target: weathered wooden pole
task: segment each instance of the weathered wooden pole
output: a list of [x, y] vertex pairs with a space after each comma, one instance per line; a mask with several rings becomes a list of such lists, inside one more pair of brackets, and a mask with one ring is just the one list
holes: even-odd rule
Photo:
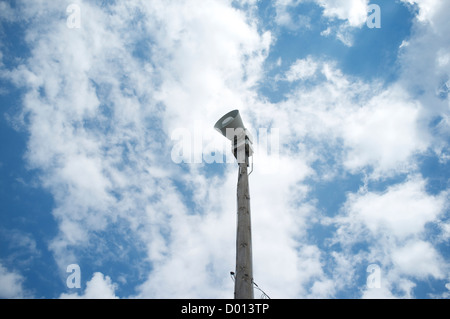
[[232, 142], [232, 151], [239, 165], [239, 170], [237, 188], [237, 222], [236, 255], [235, 286], [234, 295], [235, 299], [254, 299], [253, 282], [252, 255], [251, 225], [250, 206], [250, 199], [248, 177], [249, 158], [253, 155], [252, 138], [251, 134], [246, 130], [241, 118], [238, 110], [234, 110], [223, 116], [215, 125], [215, 129]]
[[235, 299], [254, 299], [253, 284], [252, 255], [251, 224], [250, 203], [249, 186], [248, 182], [247, 163], [240, 163], [237, 188], [237, 229], [236, 252], [235, 290]]

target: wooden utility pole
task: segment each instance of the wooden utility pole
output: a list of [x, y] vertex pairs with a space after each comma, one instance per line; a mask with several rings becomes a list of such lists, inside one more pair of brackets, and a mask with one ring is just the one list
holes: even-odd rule
[[253, 282], [252, 259], [251, 223], [250, 204], [250, 199], [247, 168], [248, 166], [248, 159], [247, 157], [245, 163], [240, 163], [237, 188], [237, 229], [236, 252], [235, 293], [235, 299], [254, 299]]
[[[252, 148], [253, 139], [249, 131], [245, 127], [243, 123], [238, 110], [234, 110], [221, 117], [216, 123], [214, 128], [232, 142], [232, 151], [239, 165], [239, 171], [237, 189], [237, 229], [236, 252], [235, 288], [234, 293], [235, 299], [254, 299], [253, 282], [252, 259], [251, 224], [250, 209], [250, 201], [248, 175], [249, 157], [253, 156], [253, 146]], [[252, 171], [253, 169], [253, 161], [252, 163]]]

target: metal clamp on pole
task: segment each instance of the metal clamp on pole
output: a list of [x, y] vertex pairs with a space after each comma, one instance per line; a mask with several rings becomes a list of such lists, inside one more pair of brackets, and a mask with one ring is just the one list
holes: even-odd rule
[[247, 129], [243, 129], [237, 128], [239, 129], [227, 129], [227, 135], [233, 138], [232, 143], [232, 151], [239, 164], [246, 163], [249, 167], [249, 163], [248, 159], [253, 155], [253, 137]]

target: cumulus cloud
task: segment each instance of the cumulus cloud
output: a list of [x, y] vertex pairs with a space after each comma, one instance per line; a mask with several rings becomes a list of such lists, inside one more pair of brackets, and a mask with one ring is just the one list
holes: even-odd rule
[[[446, 207], [445, 203], [446, 193], [435, 196], [427, 194], [425, 188], [426, 182], [418, 177], [412, 177], [403, 183], [389, 187], [384, 193], [367, 192], [363, 187], [358, 194], [349, 194], [344, 211], [333, 220], [337, 226], [335, 240], [349, 248], [359, 243], [368, 246], [368, 252], [360, 252], [360, 257], [369, 262], [377, 260], [381, 263], [382, 280], [380, 290], [367, 289], [363, 291], [363, 297], [372, 298], [413, 297], [412, 289], [415, 285], [411, 278], [420, 279], [431, 277], [438, 279], [444, 279], [447, 271], [446, 263], [441, 255], [430, 242], [423, 240], [427, 223], [438, 223]], [[393, 293], [397, 289], [400, 293]]]
[[443, 2], [436, 0], [402, 0], [402, 1], [411, 5], [418, 5], [419, 9], [419, 15], [418, 13], [417, 18], [420, 22], [424, 22], [433, 23], [433, 19], [434, 17], [439, 11], [443, 6]]
[[295, 28], [296, 27], [291, 15], [289, 12], [289, 7], [294, 7], [299, 4], [300, 1], [288, 0], [276, 0], [274, 5], [276, 10], [276, 18], [275, 20], [279, 25], [291, 28]]
[[429, 144], [426, 131], [422, 129], [420, 119], [421, 105], [411, 99], [401, 88], [393, 87], [371, 99], [364, 107], [358, 109], [346, 118], [343, 134], [347, 145], [350, 149], [344, 164], [351, 170], [362, 167], [368, 164], [374, 166], [377, 170], [387, 173], [391, 170], [402, 170], [402, 166], [408, 170], [408, 160], [416, 154], [426, 151]]
[[5, 21], [10, 22], [14, 21], [18, 18], [15, 17], [14, 11], [9, 3], [5, 1], [1, 1], [0, 4], [0, 19]]
[[[434, 100], [428, 95], [417, 97], [411, 88], [420, 84], [419, 77], [435, 81], [447, 65], [446, 46], [431, 43], [425, 35], [415, 34], [401, 50], [402, 75], [395, 85], [385, 86], [346, 75], [329, 59], [311, 56], [296, 60], [286, 72], [277, 77], [293, 86], [282, 102], [272, 103], [258, 96], [256, 88], [265, 75], [264, 64], [273, 43], [273, 34], [261, 30], [254, 15], [234, 7], [227, 1], [201, 1], [194, 2], [123, 2], [105, 5], [101, 8], [90, 2], [79, 2], [82, 16], [80, 29], [69, 29], [65, 22], [65, 7], [56, 2], [18, 2], [18, 10], [30, 25], [25, 38], [32, 54], [17, 68], [5, 71], [3, 76], [24, 89], [22, 119], [29, 136], [26, 157], [29, 166], [39, 170], [41, 184], [54, 196], [55, 206], [52, 213], [58, 224], [58, 234], [49, 245], [62, 270], [86, 251], [108, 249], [126, 260], [132, 255], [123, 243], [133, 243], [140, 255], [143, 278], [136, 290], [136, 297], [206, 297], [229, 298], [233, 283], [227, 276], [234, 266], [234, 250], [236, 165], [225, 164], [218, 174], [211, 174], [204, 164], [177, 165], [171, 160], [172, 133], [180, 128], [193, 132], [201, 127], [205, 145], [223, 138], [212, 130], [212, 123], [231, 108], [239, 108], [251, 127], [279, 128], [281, 145], [276, 167], [263, 175], [260, 169], [272, 159], [263, 154], [256, 159], [250, 187], [254, 236], [255, 281], [274, 297], [332, 297], [357, 277], [357, 266], [369, 260], [379, 260], [383, 271], [384, 285], [380, 291], [362, 291], [363, 296], [395, 296], [398, 289], [410, 297], [415, 283], [408, 278], [444, 278], [445, 270], [441, 256], [433, 244], [422, 237], [427, 223], [438, 221], [444, 209], [445, 194], [432, 196], [426, 192], [426, 181], [417, 175], [380, 193], [362, 187], [359, 192], [347, 194], [346, 201], [334, 217], [319, 221], [320, 212], [311, 196], [310, 180], [331, 181], [344, 171], [350, 174], [366, 174], [368, 181], [378, 181], [414, 170], [416, 157], [436, 145], [427, 133], [426, 117]], [[352, 45], [345, 32], [366, 22], [368, 0], [334, 1], [317, 0], [326, 18], [340, 20], [342, 42]], [[62, 294], [61, 298], [115, 298], [117, 286], [110, 277], [96, 272], [82, 293]], [[308, 231], [315, 223], [337, 228], [330, 241], [345, 247], [328, 255], [315, 243], [308, 242]], [[287, 8], [298, 5], [301, 1], [276, 1], [277, 24], [292, 24]], [[429, 20], [446, 26], [432, 3], [423, 1], [420, 5], [423, 14], [417, 23]], [[1, 269], [9, 288], [4, 295], [21, 295], [21, 276]], [[365, 253], [351, 255], [351, 247], [363, 241], [368, 247]], [[443, 39], [444, 35], [423, 25], [423, 32], [434, 35], [433, 39]], [[96, 243], [102, 234], [110, 236], [109, 245]], [[375, 241], [367, 244], [366, 234]], [[194, 148], [194, 157], [203, 150]]]
[[86, 283], [86, 287], [82, 294], [74, 293], [64, 293], [60, 295], [59, 299], [115, 299], [119, 298], [115, 295], [115, 291], [117, 288], [117, 284], [113, 283], [110, 277], [106, 276], [99, 272], [95, 272], [91, 280]]
[[441, 256], [429, 242], [419, 241], [408, 243], [404, 246], [394, 250], [392, 254], [393, 262], [398, 269], [398, 271], [408, 276], [413, 276], [423, 280], [429, 276], [439, 279], [445, 278], [444, 275], [445, 268], [443, 266], [445, 263]]
[[[321, 32], [321, 36], [328, 36], [332, 34], [345, 45], [349, 47], [353, 46], [353, 32], [355, 28], [360, 28], [366, 23], [369, 9], [368, 0], [353, 0], [349, 1], [337, 0], [313, 0], [314, 3], [321, 8], [323, 17], [330, 21], [331, 25]], [[303, 29], [312, 29], [312, 24], [309, 17], [301, 14], [296, 15], [291, 12], [301, 5], [306, 1], [282, 0], [277, 0], [274, 5], [276, 12], [275, 21], [278, 25], [292, 30]]]
[[0, 265], [0, 298], [23, 298], [28, 295], [25, 290], [23, 286], [25, 279], [22, 275], [14, 271], [10, 271], [1, 264]]
[[309, 149], [305, 152], [317, 161], [321, 160], [317, 155], [324, 155], [320, 148], [325, 146], [334, 148], [340, 164], [350, 171], [356, 172], [372, 167], [372, 177], [408, 170], [414, 162], [414, 156], [426, 152], [430, 144], [428, 134], [421, 121], [423, 106], [411, 97], [409, 93], [400, 86], [394, 85], [384, 90], [378, 83], [365, 83], [359, 80], [345, 75], [336, 67], [334, 62], [310, 58], [296, 61], [286, 73], [279, 77], [293, 80], [310, 77], [314, 84], [307, 86], [300, 83], [297, 90], [293, 90], [289, 99], [275, 106], [267, 105], [259, 108], [274, 107], [277, 115], [272, 120], [277, 127], [286, 127], [286, 122], [290, 130], [281, 130], [281, 140], [289, 141], [290, 145], [299, 145], [312, 139], [317, 143], [313, 145], [308, 145]]
[[290, 82], [300, 80], [304, 80], [313, 76], [315, 73], [317, 69], [317, 63], [310, 57], [305, 58], [307, 59], [300, 59], [293, 63], [290, 68], [286, 74], [286, 78], [285, 79]]
[[352, 0], [348, 1], [342, 0], [316, 0], [317, 3], [324, 8], [324, 16], [331, 18], [335, 17], [342, 20], [347, 20], [350, 26], [355, 27], [360, 27], [366, 22], [368, 9], [368, 0]]
[[[336, 18], [341, 20], [348, 21], [350, 27], [361, 27], [366, 22], [368, 9], [368, 0], [352, 0], [348, 1], [342, 0], [313, 0], [316, 4], [323, 8], [323, 16], [332, 19]], [[296, 23], [293, 19], [289, 9], [299, 5], [304, 1], [292, 0], [277, 0], [274, 5], [276, 9], [276, 22], [281, 25], [294, 28]]]
[[352, 228], [352, 233], [356, 234], [358, 230], [368, 229], [373, 235], [388, 234], [398, 239], [404, 239], [410, 236], [418, 235], [423, 232], [427, 223], [436, 220], [445, 207], [445, 194], [438, 196], [428, 195], [425, 190], [426, 182], [418, 177], [413, 177], [404, 183], [389, 187], [385, 192], [380, 194], [366, 191], [363, 188], [360, 193], [350, 195], [346, 204], [348, 214], [346, 220]]
[[[76, 260], [76, 256], [92, 246], [91, 241], [113, 225], [118, 233], [125, 234], [128, 226], [133, 231], [129, 236], [144, 243], [143, 251], [155, 266], [155, 271], [149, 277], [149, 282], [162, 271], [165, 275], [158, 277], [167, 283], [168, 291], [175, 288], [181, 278], [173, 278], [170, 286], [171, 269], [183, 277], [212, 263], [216, 268], [222, 261], [223, 237], [217, 237], [217, 249], [213, 252], [197, 250], [207, 237], [210, 243], [214, 235], [205, 228], [197, 229], [203, 222], [217, 229], [225, 209], [217, 204], [218, 193], [198, 197], [199, 202], [209, 201], [213, 204], [215, 217], [201, 217], [196, 215], [210, 213], [212, 208], [189, 203], [173, 184], [182, 182], [186, 184], [199, 173], [195, 169], [184, 171], [176, 167], [170, 157], [171, 144], [168, 137], [175, 128], [184, 127], [195, 119], [200, 126], [211, 123], [231, 106], [241, 107], [262, 74], [262, 65], [271, 41], [270, 32], [260, 34], [251, 17], [221, 1], [202, 2], [195, 6], [189, 3], [141, 2], [112, 4], [102, 9], [91, 3], [79, 2], [81, 10], [81, 29], [70, 29], [65, 22], [65, 7], [58, 3], [18, 3], [18, 9], [33, 25], [27, 31], [26, 39], [33, 53], [22, 65], [7, 72], [6, 76], [27, 91], [24, 99], [23, 116], [30, 120], [24, 124], [30, 135], [26, 157], [30, 167], [40, 169], [42, 185], [51, 192], [55, 200], [53, 212], [60, 233], [49, 244], [61, 269]], [[197, 280], [179, 291], [181, 296], [197, 293], [201, 296], [214, 295], [217, 287], [210, 287], [211, 294], [203, 288], [209, 284], [206, 277], [201, 286]], [[142, 296], [164, 296], [166, 291], [152, 289]], [[132, 22], [136, 14], [144, 16], [137, 32]], [[95, 275], [92, 282], [93, 287], [106, 281]], [[94, 296], [89, 285], [84, 296]], [[200, 183], [211, 184], [204, 176]], [[136, 52], [137, 47], [148, 49]], [[227, 213], [233, 209], [227, 204]]]
[[447, 30], [450, 26], [446, 13], [449, 5], [442, 1], [403, 1], [417, 6], [419, 13], [413, 22], [414, 26], [410, 37], [399, 50], [399, 63], [401, 67], [399, 82], [404, 89], [408, 90], [413, 97], [423, 105], [420, 115], [423, 122], [433, 122], [432, 127], [433, 136], [431, 148], [440, 158], [441, 162], [446, 162], [450, 153], [446, 145], [449, 137], [449, 102], [447, 82], [450, 77], [450, 66], [446, 53], [450, 51], [450, 37], [442, 30]]
[[400, 60], [402, 67], [402, 73], [401, 82], [404, 86], [412, 91], [420, 90], [421, 93], [417, 98], [424, 102], [428, 107], [428, 112], [434, 115], [443, 111], [448, 108], [448, 98], [444, 95], [438, 94], [442, 89], [449, 78], [450, 70], [450, 65], [446, 54], [449, 50], [450, 46], [450, 40], [447, 34], [442, 31], [448, 29], [450, 24], [446, 16], [446, 6], [445, 2], [439, 1], [403, 1], [409, 3], [413, 3], [417, 5], [419, 9], [419, 14], [414, 22], [414, 27], [412, 36], [407, 42], [400, 52]]

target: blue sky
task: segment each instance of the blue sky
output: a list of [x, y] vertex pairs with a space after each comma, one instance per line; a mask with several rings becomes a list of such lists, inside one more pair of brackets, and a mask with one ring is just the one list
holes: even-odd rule
[[[233, 282], [228, 274], [235, 268], [236, 195], [237, 163], [226, 162], [230, 146], [212, 127], [224, 113], [237, 108], [255, 140], [254, 170], [250, 177], [254, 272], [254, 280], [271, 298], [449, 298], [450, 283], [449, 260], [450, 101], [450, 41], [447, 2], [427, 0], [388, 0], [166, 1], [0, 1], [0, 298], [233, 298]], [[67, 286], [67, 266], [80, 265], [80, 288]], [[370, 4], [380, 10], [380, 28], [369, 28]], [[375, 276], [380, 280], [376, 287], [367, 282]]]

